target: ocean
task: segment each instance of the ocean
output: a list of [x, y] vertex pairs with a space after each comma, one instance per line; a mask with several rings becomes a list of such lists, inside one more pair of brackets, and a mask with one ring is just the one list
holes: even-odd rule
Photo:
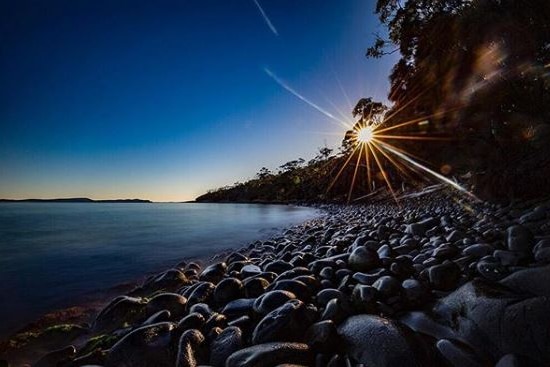
[[72, 306], [79, 300], [119, 284], [142, 279], [145, 274], [164, 270], [187, 258], [208, 256], [222, 250], [244, 246], [256, 240], [266, 239], [280, 232], [286, 227], [306, 221], [320, 215], [316, 209], [283, 205], [241, 204], [152, 203], [0, 203], [0, 313], [2, 317], [0, 324], [0, 336], [4, 336], [35, 320], [48, 311]]

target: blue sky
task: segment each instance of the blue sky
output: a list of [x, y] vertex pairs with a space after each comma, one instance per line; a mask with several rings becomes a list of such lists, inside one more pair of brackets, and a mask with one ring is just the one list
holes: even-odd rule
[[374, 1], [354, 0], [258, 0], [273, 27], [269, 27], [253, 0], [216, 1], [212, 0], [144, 1], [39, 1], [14, 0], [0, 2], [0, 198], [87, 196], [100, 199], [137, 197], [161, 201], [190, 200], [209, 189], [251, 178], [263, 166], [273, 169], [287, 161], [301, 157], [311, 159], [321, 146], [338, 147], [345, 129], [283, 89], [265, 71], [266, 67], [294, 89], [336, 116], [338, 108], [351, 117], [344, 89], [352, 104], [364, 95], [384, 100], [388, 87], [387, 77], [396, 56], [370, 61], [363, 56], [374, 32], [381, 31], [373, 11]]

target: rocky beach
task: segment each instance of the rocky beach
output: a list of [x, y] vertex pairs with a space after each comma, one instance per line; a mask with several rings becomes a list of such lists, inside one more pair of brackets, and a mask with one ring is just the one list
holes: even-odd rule
[[550, 362], [550, 199], [505, 205], [490, 204], [440, 191], [418, 195], [412, 195], [396, 204], [390, 201], [354, 206], [324, 205], [325, 213], [319, 218], [288, 229], [281, 236], [243, 246], [230, 253], [218, 254], [209, 262], [182, 262], [159, 274], [152, 276], [127, 294], [116, 297], [87, 324], [64, 324], [50, 327], [5, 343], [2, 366], [18, 366], [25, 361], [21, 351], [48, 340], [51, 351], [28, 363], [35, 367], [114, 366], [280, 366], [548, 366]]

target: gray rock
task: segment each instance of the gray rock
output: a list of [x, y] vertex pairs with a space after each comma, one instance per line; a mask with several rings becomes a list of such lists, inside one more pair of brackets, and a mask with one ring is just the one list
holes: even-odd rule
[[442, 290], [447, 291], [453, 289], [456, 285], [460, 276], [460, 270], [458, 266], [454, 263], [450, 261], [445, 261], [444, 263], [437, 265], [431, 266], [428, 270], [428, 275], [430, 283], [432, 287], [438, 290]]
[[363, 272], [367, 272], [378, 267], [380, 263], [379, 257], [376, 251], [371, 250], [365, 247], [357, 247], [349, 256], [348, 263], [350, 268], [355, 271]]
[[491, 358], [495, 360], [508, 353], [515, 353], [529, 356], [540, 364], [550, 364], [550, 356], [547, 352], [550, 348], [550, 335], [547, 327], [550, 323], [550, 297], [532, 297], [519, 295], [498, 284], [478, 278], [464, 285], [438, 302], [434, 307], [433, 312], [435, 318], [454, 331], [456, 339], [464, 340], [479, 355], [489, 354]]
[[353, 362], [367, 366], [404, 367], [417, 367], [424, 366], [423, 357], [419, 352], [415, 346], [416, 342], [411, 332], [406, 327], [402, 326], [391, 320], [372, 315], [358, 315], [347, 318], [338, 328], [338, 333], [341, 337], [345, 352], [349, 355]]

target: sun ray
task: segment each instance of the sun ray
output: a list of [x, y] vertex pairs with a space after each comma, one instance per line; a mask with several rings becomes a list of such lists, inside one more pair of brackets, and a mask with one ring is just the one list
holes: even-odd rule
[[359, 146], [360, 145], [356, 145], [353, 150], [340, 169], [336, 176], [328, 187], [326, 192], [330, 191], [333, 186], [338, 179], [339, 177], [347, 166], [348, 164], [351, 160], [354, 154], [357, 150]]
[[433, 137], [423, 136], [401, 135], [384, 135], [376, 134], [376, 137], [381, 138], [387, 139], [404, 140], [416, 140], [423, 141], [421, 140], [430, 141], [449, 141], [456, 140], [456, 139], [445, 137]]
[[384, 143], [380, 142], [381, 147], [391, 152], [409, 163], [426, 172], [443, 182], [447, 184], [461, 192], [466, 194], [474, 198], [477, 198], [473, 194], [463, 187], [457, 183], [442, 175], [426, 167], [415, 161], [411, 158], [407, 156], [407, 155], [396, 150]]
[[382, 149], [377, 146], [377, 144], [373, 144], [373, 145], [388, 161], [396, 167], [399, 171], [403, 173], [403, 175], [407, 177], [411, 182], [414, 181], [413, 177], [408, 173], [405, 167], [406, 167], [410, 169], [408, 166], [401, 164], [394, 159], [387, 153]]
[[346, 122], [339, 119], [332, 114], [313, 102], [308, 99], [294, 89], [281, 79], [274, 73], [270, 69], [266, 67], [264, 70], [266, 74], [270, 77], [278, 84], [296, 97], [327, 117], [331, 120], [337, 122], [342, 126], [348, 129], [354, 128]]
[[374, 158], [379, 169], [395, 201], [397, 202], [397, 197], [390, 182], [384, 169], [373, 147], [370, 147]]
[[353, 175], [352, 180], [348, 194], [348, 198], [347, 200], [348, 204], [350, 202], [354, 187], [357, 174], [362, 156], [363, 148], [364, 148], [364, 144], [360, 144], [360, 148], [355, 166], [355, 167]]
[[368, 192], [372, 191], [371, 188], [372, 188], [371, 184], [372, 180], [370, 162], [370, 156], [368, 153], [369, 145], [371, 144], [366, 144], [365, 151], [365, 155], [367, 170], [368, 191]]

